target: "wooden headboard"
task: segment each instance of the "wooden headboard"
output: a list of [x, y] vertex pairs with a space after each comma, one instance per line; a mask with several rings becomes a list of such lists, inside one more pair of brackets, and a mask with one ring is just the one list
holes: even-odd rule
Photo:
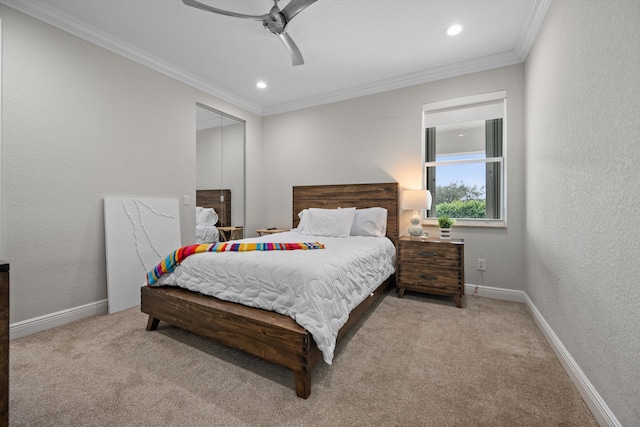
[[355, 207], [360, 209], [374, 207], [382, 207], [387, 209], [387, 235], [395, 244], [399, 235], [398, 190], [398, 182], [391, 183], [359, 184], [304, 186], [293, 186], [293, 227], [297, 227], [299, 220], [298, 213], [304, 209], [313, 207], [317, 208], [334, 209], [340, 207]]
[[[231, 191], [228, 189], [213, 189], [211, 190], [196, 190], [196, 206], [199, 206], [207, 208], [214, 208], [219, 218], [217, 226], [231, 226]], [[220, 195], [224, 196], [224, 201], [220, 201]]]

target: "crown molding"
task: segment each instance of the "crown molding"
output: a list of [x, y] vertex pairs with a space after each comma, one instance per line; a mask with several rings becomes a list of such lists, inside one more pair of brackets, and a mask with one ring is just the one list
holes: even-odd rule
[[46, 3], [34, 0], [28, 2], [16, 0], [0, 0], [0, 3], [78, 37], [115, 53], [168, 76], [172, 78], [223, 100], [258, 115], [262, 115], [262, 107], [237, 96], [176, 66], [136, 48], [121, 40], [106, 34], [94, 27], [86, 24], [58, 11]]
[[260, 116], [267, 116], [356, 98], [473, 73], [521, 63], [525, 61], [538, 33], [552, 0], [535, 0], [531, 3], [513, 50], [457, 63], [420, 71], [295, 100], [263, 107], [246, 100], [190, 73], [136, 48], [123, 41], [107, 35], [95, 28], [61, 13], [45, 3], [38, 0], [34, 0], [26, 2], [17, 0], [0, 0], [1, 3], [83, 39], [143, 65], [234, 105]]
[[532, 46], [536, 38], [551, 3], [551, 0], [536, 0], [531, 3], [526, 15], [524, 24], [522, 27], [515, 44], [514, 50], [524, 63]]
[[330, 92], [289, 102], [271, 105], [264, 108], [263, 113], [266, 116], [342, 101], [417, 85], [492, 69], [518, 64], [523, 62], [513, 50], [501, 53], [416, 72], [377, 81], [337, 91]]

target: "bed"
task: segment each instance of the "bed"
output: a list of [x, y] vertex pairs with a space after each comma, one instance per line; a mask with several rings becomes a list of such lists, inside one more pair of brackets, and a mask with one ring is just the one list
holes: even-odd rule
[[219, 228], [229, 227], [231, 223], [231, 193], [229, 189], [213, 189], [209, 190], [196, 190], [196, 243], [216, 243], [227, 236]]
[[[315, 365], [323, 359], [323, 353], [318, 347], [311, 333], [286, 315], [219, 299], [181, 288], [171, 286], [155, 287], [143, 286], [141, 292], [141, 311], [149, 315], [147, 330], [151, 331], [156, 329], [161, 320], [181, 328], [293, 370], [296, 395], [306, 399], [311, 393], [311, 373]], [[355, 207], [359, 209], [381, 207], [387, 210], [386, 236], [395, 244], [398, 237], [398, 192], [397, 183], [312, 186], [293, 186], [293, 226], [297, 227], [300, 220], [297, 214], [307, 208], [334, 209], [340, 207]], [[392, 275], [379, 283], [372, 283], [372, 292], [351, 311], [346, 322], [337, 333], [337, 339], [341, 338], [346, 332], [384, 292], [396, 277]]]

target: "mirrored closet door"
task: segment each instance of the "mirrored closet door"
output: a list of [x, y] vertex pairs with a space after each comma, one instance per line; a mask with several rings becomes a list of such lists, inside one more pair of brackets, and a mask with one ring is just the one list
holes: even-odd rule
[[196, 104], [196, 206], [208, 208], [213, 207], [218, 215], [218, 221], [217, 225], [220, 232], [220, 240], [235, 239], [244, 237], [245, 197], [245, 122], [229, 115], [201, 104]]

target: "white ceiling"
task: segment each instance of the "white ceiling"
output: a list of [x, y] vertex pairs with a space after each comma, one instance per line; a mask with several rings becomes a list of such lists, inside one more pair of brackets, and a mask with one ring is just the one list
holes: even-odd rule
[[[260, 22], [219, 15], [186, 6], [179, 0], [0, 0], [0, 2], [146, 65], [260, 115], [267, 115], [384, 91], [468, 73], [520, 63], [525, 60], [551, 0], [319, 0], [297, 15], [288, 26], [288, 33], [297, 44], [305, 59], [305, 65], [293, 67], [289, 55], [277, 37], [265, 30]], [[273, 0], [200, 0], [208, 5], [240, 13], [259, 15], [266, 13], [273, 4]], [[465, 25], [463, 33], [455, 37], [446, 36], [445, 30], [452, 22]], [[268, 83], [268, 89], [260, 90], [255, 85], [259, 79]], [[284, 8], [289, 0], [282, 0], [278, 7]]]

